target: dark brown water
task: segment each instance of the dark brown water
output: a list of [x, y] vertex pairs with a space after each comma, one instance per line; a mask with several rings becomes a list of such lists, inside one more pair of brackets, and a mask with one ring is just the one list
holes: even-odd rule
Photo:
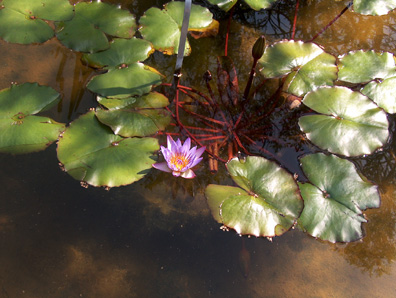
[[[0, 297], [36, 297], [260, 297], [396, 297], [396, 187], [394, 141], [385, 152], [365, 161], [357, 161], [365, 175], [380, 185], [382, 200], [382, 207], [365, 212], [370, 222], [364, 226], [367, 236], [360, 242], [345, 244], [331, 244], [316, 240], [297, 230], [292, 230], [270, 242], [265, 239], [245, 238], [245, 248], [250, 255], [250, 265], [246, 279], [240, 268], [239, 259], [242, 243], [241, 238], [232, 232], [223, 232], [212, 218], [203, 195], [204, 186], [209, 182], [218, 183], [225, 180], [224, 172], [211, 176], [200, 177], [192, 182], [171, 177], [165, 173], [153, 172], [136, 184], [107, 191], [91, 187], [86, 189], [59, 168], [55, 144], [43, 152], [19, 156], [0, 154]], [[83, 88], [93, 71], [81, 64], [79, 55], [67, 49], [53, 39], [43, 44], [26, 46], [0, 42], [0, 89], [8, 87], [11, 82], [36, 82], [54, 87], [63, 97], [62, 103], [48, 113], [54, 120], [68, 123], [95, 105], [94, 95]], [[371, 49], [396, 53], [396, 13], [380, 17], [361, 16], [349, 11], [315, 41], [332, 54], [343, 54], [350, 50]], [[235, 60], [242, 86], [250, 69], [250, 49], [255, 39], [262, 34], [267, 34], [269, 41], [290, 38], [294, 9], [294, 1], [283, 1], [272, 14], [238, 10], [231, 25], [229, 55]], [[296, 39], [309, 40], [344, 8], [345, 1], [313, 0], [301, 1], [297, 25]], [[224, 38], [208, 38], [192, 42], [193, 54], [185, 59], [183, 84], [201, 87], [203, 71], [209, 69], [215, 72], [217, 55], [223, 55]], [[120, 4], [139, 16], [152, 5], [161, 5], [163, 1], [113, 1], [108, 2]], [[166, 57], [158, 53], [149, 61], [168, 76], [173, 72], [174, 57]], [[221, 19], [220, 34], [224, 34], [227, 20]]]

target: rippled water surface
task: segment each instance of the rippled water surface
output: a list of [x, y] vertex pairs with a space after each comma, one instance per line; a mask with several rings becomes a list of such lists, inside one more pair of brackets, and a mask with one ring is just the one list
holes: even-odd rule
[[[272, 240], [240, 237], [232, 232], [223, 232], [210, 214], [203, 192], [207, 183], [226, 183], [226, 175], [222, 169], [215, 175], [208, 174], [201, 168], [200, 177], [193, 181], [172, 178], [165, 173], [153, 172], [137, 183], [107, 191], [101, 188], [85, 188], [59, 168], [55, 143], [42, 152], [18, 156], [0, 154], [0, 297], [256, 297], [396, 297], [396, 291], [396, 176], [395, 143], [392, 137], [390, 145], [385, 150], [366, 159], [357, 159], [356, 164], [365, 175], [380, 186], [382, 203], [380, 208], [366, 211], [369, 223], [364, 225], [367, 236], [362, 241], [348, 244], [332, 244], [316, 240], [298, 230], [293, 230]], [[43, 44], [27, 46], [0, 42], [0, 89], [8, 87], [11, 82], [35, 82], [51, 86], [62, 94], [63, 99], [60, 105], [46, 113], [57, 121], [69, 123], [95, 105], [95, 96], [83, 88], [94, 72], [80, 62], [81, 55], [63, 47], [55, 38]], [[271, 12], [254, 12], [243, 9], [236, 9], [231, 23], [229, 53], [236, 65], [241, 84], [246, 81], [251, 66], [250, 49], [258, 35], [265, 34], [270, 42], [291, 37], [295, 5], [295, 1], [280, 1]], [[357, 49], [396, 52], [396, 13], [378, 17], [362, 16], [348, 10], [338, 21], [315, 40], [331, 54], [338, 55]], [[215, 13], [220, 22], [219, 37], [192, 41], [192, 56], [185, 58], [183, 84], [199, 88], [202, 84], [202, 74], [208, 69], [215, 73], [217, 56], [223, 54], [227, 19], [225, 13]], [[336, 16], [349, 1], [312, 0], [300, 1], [295, 39], [309, 40]], [[106, 1], [117, 4], [139, 16], [152, 5], [160, 7], [166, 1]], [[148, 62], [168, 76], [172, 75], [175, 58], [156, 53]], [[239, 257], [243, 240], [250, 255], [250, 265], [245, 278], [240, 267]], [[296, 165], [291, 164], [289, 170], [294, 172]]]

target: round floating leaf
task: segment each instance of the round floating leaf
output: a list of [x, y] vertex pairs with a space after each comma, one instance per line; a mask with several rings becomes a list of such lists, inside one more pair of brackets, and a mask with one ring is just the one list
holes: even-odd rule
[[278, 0], [245, 0], [246, 3], [253, 9], [257, 11], [261, 9], [265, 9], [270, 7], [271, 5], [277, 1]]
[[104, 51], [98, 53], [88, 54], [83, 54], [83, 59], [91, 66], [98, 68], [108, 67], [109, 68], [114, 68], [119, 67], [123, 65], [128, 65], [139, 61], [143, 61], [147, 59], [152, 52], [154, 51], [150, 42], [142, 39], [138, 39], [134, 37], [135, 38], [129, 39], [117, 39], [113, 40], [110, 44], [110, 48]]
[[337, 73], [338, 69], [336, 65], [336, 58], [328, 53], [323, 53], [318, 56], [307, 63], [297, 70], [290, 73], [285, 81], [286, 91], [296, 95], [301, 96], [312, 90], [313, 90], [321, 86], [332, 86], [334, 82], [337, 78]]
[[272, 162], [260, 157], [248, 156], [245, 161], [239, 160], [235, 158], [229, 161], [227, 168], [232, 178], [241, 188], [228, 186], [214, 185], [208, 185], [205, 193], [208, 200], [209, 206], [215, 219], [227, 227], [235, 230], [241, 234], [247, 234], [270, 237], [283, 234], [293, 226], [303, 207], [303, 203], [299, 194], [297, 185], [291, 174]]
[[9, 42], [25, 44], [36, 43], [41, 43], [53, 37], [55, 31], [42, 19], [58, 21], [71, 19], [73, 15], [73, 7], [68, 0], [4, 0], [1, 4], [5, 7], [0, 10], [0, 37]]
[[228, 11], [236, 4], [238, 0], [209, 0], [207, 1], [213, 5], [216, 5], [223, 10], [227, 12]]
[[75, 5], [75, 17], [69, 21], [57, 23], [57, 37], [67, 47], [77, 51], [86, 52], [94, 52], [103, 50], [109, 47], [108, 41], [106, 34], [117, 37], [126, 38], [131, 38], [134, 34], [136, 27], [135, 18], [127, 10], [123, 10], [116, 6], [100, 2], [81, 2]]
[[367, 84], [361, 92], [367, 96], [375, 102], [379, 107], [383, 108], [386, 112], [391, 113], [396, 113], [396, 100], [395, 96], [396, 92], [396, 77], [392, 77], [381, 82], [373, 81]]
[[322, 87], [307, 94], [304, 98], [302, 102], [310, 108], [323, 115], [309, 115], [301, 117], [299, 121], [300, 128], [306, 133], [309, 140], [321, 148], [326, 149], [331, 152], [348, 156], [354, 156], [372, 153], [387, 142], [389, 134], [388, 129], [388, 122], [386, 113], [376, 106], [370, 99], [358, 92], [354, 92], [347, 88], [343, 87]]
[[298, 70], [302, 66], [306, 64], [320, 55], [325, 52], [320, 47], [312, 43], [306, 43], [299, 41], [281, 41], [267, 48], [264, 54], [258, 62], [262, 69], [260, 70], [263, 75], [270, 78], [282, 76], [288, 74], [294, 70]]
[[140, 179], [150, 170], [152, 165], [155, 161], [153, 156], [153, 152], [159, 149], [158, 141], [153, 138], [122, 138], [114, 134], [108, 127], [103, 125], [97, 120], [93, 111], [91, 111], [71, 123], [64, 133], [58, 144], [58, 159], [63, 165], [65, 170], [74, 178], [95, 186], [105, 186], [112, 187], [124, 185], [132, 183]]
[[162, 94], [156, 92], [152, 92], [148, 94], [141, 97], [130, 97], [122, 99], [110, 98], [102, 97], [98, 96], [97, 101], [103, 106], [110, 110], [122, 109], [126, 107], [131, 108], [152, 108], [152, 109], [165, 107], [169, 105], [169, 99]]
[[[148, 40], [153, 43], [155, 49], [170, 55], [177, 53], [180, 38], [184, 9], [184, 2], [175, 2], [165, 3], [163, 11], [155, 7], [149, 8], [140, 19], [141, 26], [139, 30], [144, 39]], [[191, 10], [189, 25], [189, 31], [198, 32], [202, 33], [214, 30], [218, 27], [218, 21], [213, 20], [211, 12], [206, 8], [193, 4]], [[188, 41], [186, 41], [185, 55], [189, 54], [191, 50]]]
[[[106, 100], [110, 106], [116, 106], [116, 109], [104, 110], [101, 109], [96, 112], [96, 115], [101, 122], [111, 127], [114, 132], [115, 133], [124, 137], [145, 136], [152, 135], [160, 130], [164, 130], [171, 120], [169, 113], [163, 108], [169, 104], [168, 99], [163, 95], [159, 93], [152, 93], [139, 98], [135, 98], [134, 102], [122, 108], [118, 109], [121, 103], [112, 104], [108, 102], [113, 101], [125, 101], [127, 100], [109, 99]], [[160, 105], [159, 103], [163, 103], [165, 105]]]
[[354, 0], [353, 3], [353, 7], [354, 11], [365, 15], [383, 15], [396, 8], [396, 0], [379, 0], [375, 1], [371, 0]]
[[125, 68], [115, 69], [110, 69], [109, 72], [93, 77], [86, 87], [93, 92], [106, 97], [115, 97], [120, 98], [132, 96], [140, 96], [151, 91], [152, 86], [157, 85], [161, 83], [162, 75], [156, 71], [156, 70], [141, 63], [134, 63]]
[[339, 70], [338, 79], [344, 81], [354, 83], [361, 83], [368, 82], [375, 79], [384, 79], [396, 76], [396, 68], [394, 56], [390, 52], [378, 53], [371, 51], [364, 51], [363, 50], [350, 52], [343, 56], [339, 57]]
[[380, 203], [380, 199], [377, 187], [368, 182], [364, 177], [357, 172], [355, 166], [350, 162], [332, 155], [328, 156], [321, 153], [304, 156], [301, 160], [301, 164], [304, 172], [311, 183], [299, 184], [302, 196], [304, 200], [304, 208], [299, 219], [299, 224], [311, 235], [332, 242], [349, 242], [357, 240], [363, 237], [363, 233], [361, 227], [362, 222], [367, 222], [362, 215], [362, 210], [379, 207]]
[[19, 154], [43, 150], [53, 142], [58, 139], [59, 134], [64, 130], [65, 126], [50, 119], [45, 117], [31, 116], [34, 114], [48, 109], [59, 102], [60, 96], [55, 90], [47, 86], [41, 86], [36, 83], [27, 83], [20, 85], [12, 85], [11, 88], [7, 88], [0, 91], [0, 152]]

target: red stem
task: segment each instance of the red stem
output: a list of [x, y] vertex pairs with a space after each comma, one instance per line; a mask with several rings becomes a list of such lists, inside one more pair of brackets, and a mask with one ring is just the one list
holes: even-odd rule
[[230, 14], [227, 25], [227, 31], [225, 41], [225, 52], [224, 56], [227, 56], [228, 52], [228, 46], [229, 34], [231, 22], [233, 14], [235, 8], [235, 4], [231, 9]]
[[297, 0], [295, 10], [294, 20], [293, 22], [292, 35], [293, 36], [290, 38], [294, 40], [295, 36], [295, 31], [296, 27], [297, 17], [299, 6], [299, 0]]

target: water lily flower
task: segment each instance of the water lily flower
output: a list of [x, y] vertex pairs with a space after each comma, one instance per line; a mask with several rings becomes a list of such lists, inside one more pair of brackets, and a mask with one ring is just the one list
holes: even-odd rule
[[181, 177], [190, 179], [196, 177], [195, 173], [190, 169], [198, 164], [202, 159], [201, 155], [202, 155], [206, 147], [202, 147], [198, 149], [196, 146], [190, 149], [191, 145], [191, 141], [188, 137], [182, 146], [180, 139], [175, 142], [169, 134], [167, 137], [167, 148], [161, 146], [161, 151], [166, 161], [166, 162], [159, 163], [153, 164], [153, 167], [159, 170], [166, 172], [170, 172], [176, 177]]

